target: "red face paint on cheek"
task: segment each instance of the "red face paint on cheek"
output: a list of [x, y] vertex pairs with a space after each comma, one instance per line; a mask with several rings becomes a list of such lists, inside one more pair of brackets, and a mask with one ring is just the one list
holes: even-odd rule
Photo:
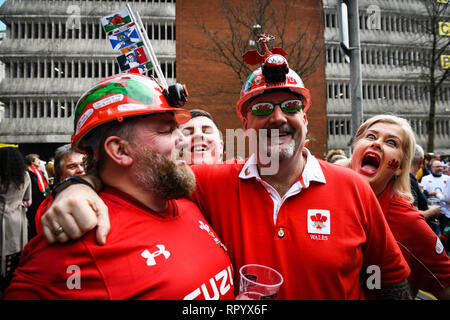
[[392, 170], [394, 171], [398, 169], [400, 165], [399, 161], [395, 160], [397, 159], [392, 159], [392, 160], [388, 162], [388, 167]]

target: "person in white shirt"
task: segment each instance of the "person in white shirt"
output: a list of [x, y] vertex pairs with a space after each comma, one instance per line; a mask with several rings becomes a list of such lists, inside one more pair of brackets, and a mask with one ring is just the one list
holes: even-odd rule
[[439, 225], [436, 231], [438, 234], [442, 233], [450, 218], [450, 208], [448, 204], [442, 200], [444, 194], [444, 190], [447, 183], [450, 179], [450, 177], [444, 174], [443, 173], [443, 164], [438, 160], [434, 160], [431, 165], [431, 174], [423, 177], [422, 180], [422, 184], [424, 188], [424, 192], [428, 199], [431, 204], [435, 203], [439, 203], [441, 207], [441, 215], [439, 219]]
[[[447, 224], [442, 227], [443, 228], [441, 234], [441, 241], [444, 243], [446, 251], [449, 252], [450, 250], [450, 239], [449, 241], [450, 233], [450, 221], [449, 216], [445, 216], [447, 217]], [[444, 209], [447, 214], [450, 212], [450, 179], [449, 181], [445, 186], [444, 191], [440, 199], [444, 204]]]

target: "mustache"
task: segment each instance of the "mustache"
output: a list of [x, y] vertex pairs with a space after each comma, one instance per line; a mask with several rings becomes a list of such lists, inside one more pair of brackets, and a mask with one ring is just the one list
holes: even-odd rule
[[281, 133], [288, 134], [292, 134], [292, 136], [295, 132], [295, 129], [291, 126], [288, 124], [282, 124], [284, 125], [276, 126], [270, 126], [266, 127], [261, 130], [259, 130], [258, 134], [259, 138], [264, 140], [267, 138], [272, 138], [272, 135], [279, 136], [277, 135]]
[[270, 126], [263, 128], [266, 129], [270, 132], [270, 130], [276, 130], [288, 132], [293, 132], [296, 130], [293, 127], [286, 123], [279, 126]]

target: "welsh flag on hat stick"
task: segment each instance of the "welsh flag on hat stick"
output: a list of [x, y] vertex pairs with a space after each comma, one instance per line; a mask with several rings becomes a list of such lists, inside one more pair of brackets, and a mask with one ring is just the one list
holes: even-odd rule
[[107, 16], [101, 18], [101, 22], [106, 33], [108, 33], [127, 24], [132, 22], [132, 19], [129, 12], [127, 8], [125, 8], [120, 11]]

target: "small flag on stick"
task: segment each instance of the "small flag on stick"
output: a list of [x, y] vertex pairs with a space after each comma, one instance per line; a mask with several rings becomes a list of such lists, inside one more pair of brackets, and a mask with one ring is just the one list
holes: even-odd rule
[[136, 30], [136, 26], [133, 26], [121, 32], [115, 33], [109, 36], [109, 39], [111, 43], [113, 50], [118, 51], [119, 51], [124, 48], [134, 45], [141, 41]]
[[124, 72], [130, 69], [138, 67], [139, 65], [144, 63], [148, 61], [148, 59], [143, 47], [141, 47], [132, 51], [118, 57], [117, 56], [117, 61], [122, 72]]
[[101, 18], [101, 22], [106, 33], [108, 33], [127, 24], [132, 22], [132, 19], [130, 14], [127, 8], [124, 8], [123, 10]]

